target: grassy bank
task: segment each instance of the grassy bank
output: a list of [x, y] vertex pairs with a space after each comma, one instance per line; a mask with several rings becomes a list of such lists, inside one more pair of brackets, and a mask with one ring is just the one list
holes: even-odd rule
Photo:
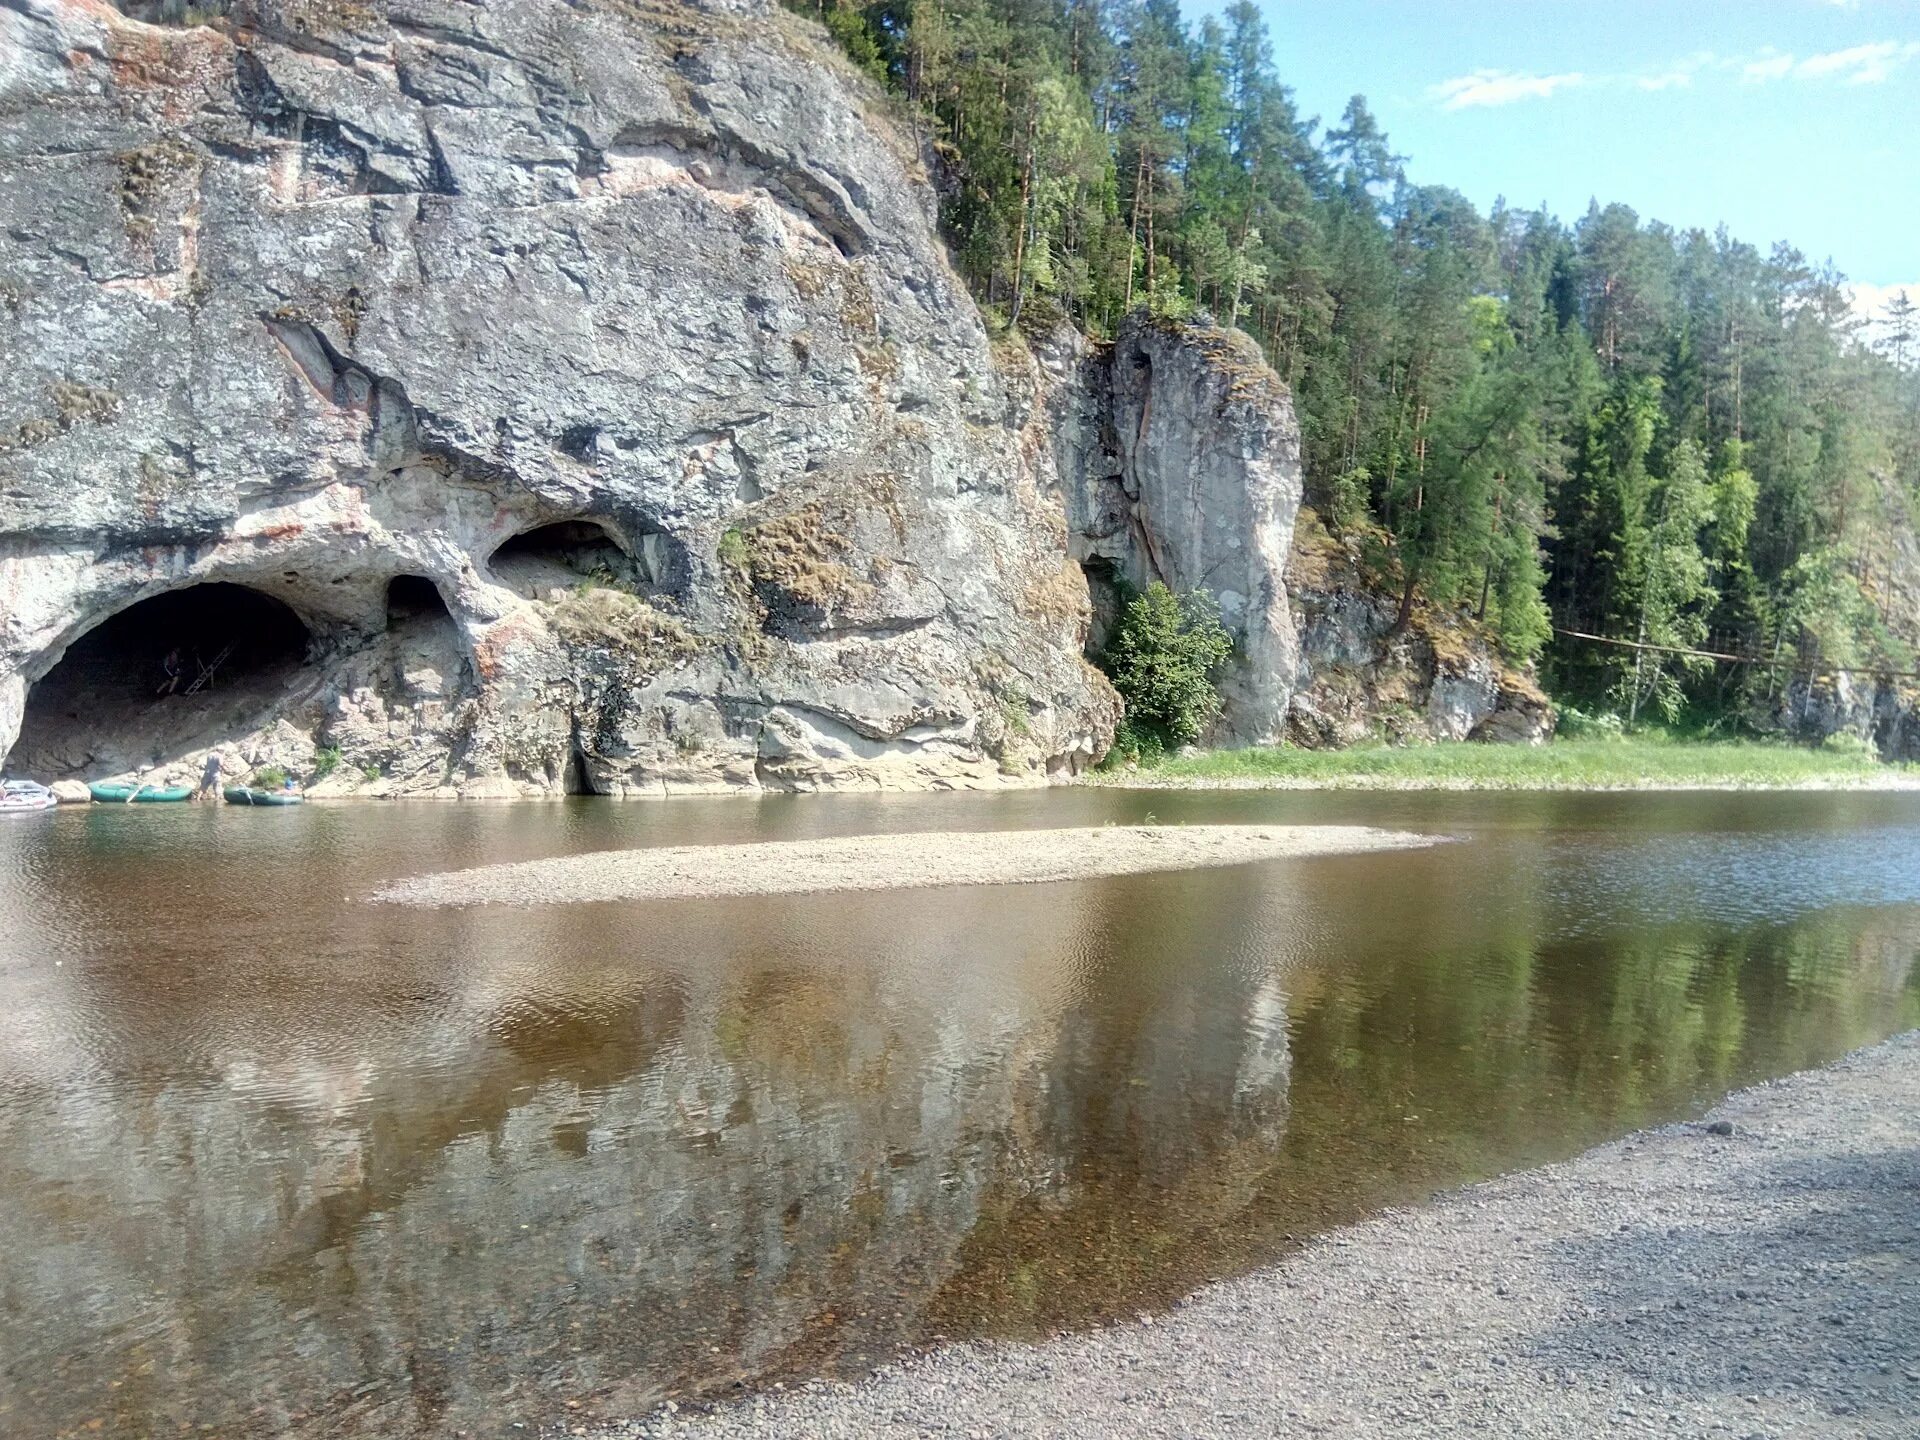
[[1558, 740], [1538, 746], [1451, 742], [1322, 752], [1288, 747], [1193, 752], [1132, 769], [1119, 767], [1091, 776], [1092, 783], [1202, 788], [1221, 787], [1435, 789], [1920, 788], [1920, 766], [1884, 764], [1857, 750], [1813, 748], [1755, 741], [1700, 741], [1637, 736], [1626, 739]]

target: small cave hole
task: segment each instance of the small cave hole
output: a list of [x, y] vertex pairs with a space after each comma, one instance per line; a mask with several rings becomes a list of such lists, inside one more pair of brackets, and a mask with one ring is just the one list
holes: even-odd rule
[[595, 457], [601, 432], [598, 426], [584, 423], [568, 427], [559, 438], [559, 448], [571, 458], [588, 463]]
[[589, 518], [548, 523], [510, 538], [495, 551], [489, 566], [498, 580], [529, 599], [549, 599], [554, 592], [589, 584], [607, 585], [645, 596], [680, 593], [687, 573], [683, 546], [663, 531], [651, 529], [641, 532], [630, 547], [603, 523]]
[[31, 692], [12, 761], [25, 772], [59, 778], [88, 772], [107, 773], [157, 763], [249, 732], [266, 722], [308, 669], [311, 635], [303, 621], [287, 605], [252, 588], [228, 583], [209, 583], [152, 597], [115, 614], [82, 635]]
[[405, 574], [393, 577], [387, 588], [386, 603], [387, 626], [391, 630], [415, 622], [452, 618], [449, 609], [437, 585], [425, 576]]

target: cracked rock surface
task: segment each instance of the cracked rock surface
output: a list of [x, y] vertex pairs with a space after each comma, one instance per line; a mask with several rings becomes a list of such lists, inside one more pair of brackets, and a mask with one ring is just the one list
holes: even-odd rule
[[[557, 0], [399, 0], [369, 6], [290, 0], [210, 25], [148, 25], [97, 0], [0, 0], [0, 663], [0, 756], [58, 779], [281, 766], [339, 790], [482, 794], [998, 784], [1071, 771], [1104, 748], [1118, 705], [1080, 655], [1089, 615], [1033, 404], [1000, 376], [977, 312], [944, 258], [918, 153], [863, 80], [766, 0], [566, 5]], [[36, 720], [34, 690], [90, 631], [151, 599], [218, 582], [247, 587], [292, 610], [308, 640], [269, 685], [223, 670], [195, 695], [165, 691], [174, 663], [192, 677], [223, 653], [217, 618], [172, 660], [163, 626], [140, 632], [159, 654], [105, 655], [131, 678], [112, 698], [65, 681], [61, 714]]]

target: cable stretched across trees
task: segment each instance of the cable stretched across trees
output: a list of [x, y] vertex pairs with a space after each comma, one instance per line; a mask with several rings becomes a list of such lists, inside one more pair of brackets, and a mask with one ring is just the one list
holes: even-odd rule
[[[1564, 637], [1635, 651], [1654, 652], [1721, 662], [1777, 669], [1803, 668], [1799, 660], [1745, 655], [1625, 640], [1556, 626], [1553, 632]], [[1807, 668], [1820, 673], [1868, 674], [1880, 678], [1920, 678], [1920, 671], [1887, 669], [1868, 665], [1821, 664]]]

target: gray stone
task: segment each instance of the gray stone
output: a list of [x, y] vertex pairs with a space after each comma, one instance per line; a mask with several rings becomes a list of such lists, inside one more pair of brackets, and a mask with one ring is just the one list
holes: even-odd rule
[[1213, 743], [1260, 744], [1281, 740], [1298, 667], [1296, 633], [1283, 578], [1302, 487], [1299, 431], [1289, 393], [1249, 337], [1204, 321], [1179, 325], [1137, 313], [1127, 319], [1110, 347], [1084, 347], [1065, 334], [1040, 347], [1040, 364], [1052, 383], [1049, 410], [1068, 521], [1070, 550], [1093, 588], [1094, 639], [1113, 616], [1115, 581], [1138, 589], [1157, 579], [1178, 592], [1201, 590], [1212, 596], [1237, 644], [1233, 667], [1221, 682], [1223, 706]]
[[[0, 15], [0, 277], [0, 749], [54, 777], [171, 768], [196, 777], [216, 752], [230, 775], [274, 763], [342, 789], [407, 794], [994, 785], [1069, 773], [1104, 750], [1118, 704], [1080, 655], [1089, 618], [1084, 588], [1065, 555], [1046, 439], [997, 371], [979, 316], [944, 258], [916, 143], [811, 26], [762, 0], [627, 9], [541, 0], [401, 0], [376, 8], [264, 4], [249, 27], [157, 27], [70, 0], [8, 0]], [[162, 697], [175, 726], [162, 753], [137, 706], [117, 736], [35, 728], [28, 694], [90, 630], [137, 602], [211, 582], [236, 582], [290, 606], [310, 635], [299, 673], [242, 714]], [[504, 543], [557, 521], [591, 523], [577, 555], [510, 556]], [[447, 613], [395, 624], [387, 586], [400, 575], [431, 581]]]
[[1551, 704], [1529, 676], [1504, 662], [1492, 637], [1467, 614], [1440, 613], [1422, 601], [1401, 624], [1398, 597], [1365, 579], [1357, 546], [1331, 535], [1311, 508], [1303, 507], [1296, 523], [1286, 581], [1300, 620], [1298, 678], [1287, 722], [1292, 741], [1313, 748], [1345, 746], [1362, 740], [1470, 740], [1538, 744], [1553, 734], [1555, 718]]
[[1877, 752], [1882, 759], [1892, 762], [1920, 762], [1920, 688], [1911, 677], [1876, 675], [1837, 669], [1781, 676], [1780, 682], [1754, 706], [1750, 718], [1757, 728], [1815, 744], [1837, 738], [1850, 739]]

